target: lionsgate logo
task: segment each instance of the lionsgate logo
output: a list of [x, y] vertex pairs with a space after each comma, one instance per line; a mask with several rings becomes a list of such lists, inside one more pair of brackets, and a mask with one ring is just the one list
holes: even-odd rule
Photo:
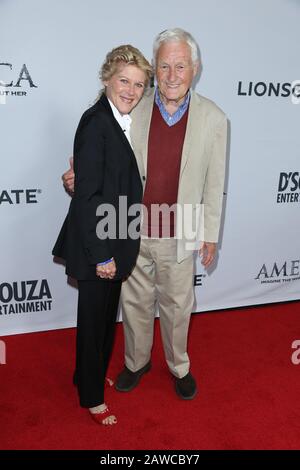
[[42, 189], [13, 189], [7, 190], [0, 190], [0, 205], [4, 205], [25, 204], [34, 204], [38, 203], [38, 195], [42, 193]]
[[300, 173], [295, 171], [293, 172], [280, 172], [277, 193], [277, 203], [289, 203], [300, 202]]
[[7, 96], [18, 97], [26, 97], [28, 94], [28, 89], [37, 88], [39, 87], [34, 83], [31, 75], [26, 64], [22, 64], [21, 68], [18, 68], [16, 73], [12, 63], [6, 62], [0, 62], [0, 104], [5, 104]]
[[300, 80], [297, 79], [291, 82], [286, 82], [282, 83], [278, 82], [266, 82], [262, 81], [256, 82], [251, 81], [247, 82], [239, 81], [238, 82], [237, 92], [238, 96], [245, 96], [249, 97], [253, 96], [260, 97], [277, 97], [286, 98], [290, 97], [293, 104], [298, 104], [300, 101]]
[[6, 315], [27, 313], [47, 311], [50, 311], [52, 306], [52, 297], [47, 279], [41, 279], [43, 280], [38, 280], [16, 281], [11, 283], [7, 282], [0, 283], [0, 315]]
[[297, 260], [285, 261], [281, 263], [275, 262], [271, 265], [263, 264], [255, 278], [257, 280], [262, 284], [281, 283], [286, 283], [295, 281], [300, 279], [300, 273], [299, 269], [300, 261], [299, 259]]

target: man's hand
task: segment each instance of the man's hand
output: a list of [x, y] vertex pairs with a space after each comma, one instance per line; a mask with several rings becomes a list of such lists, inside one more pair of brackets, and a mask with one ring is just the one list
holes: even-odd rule
[[96, 266], [96, 275], [100, 277], [101, 278], [108, 279], [112, 279], [115, 277], [116, 271], [116, 265], [114, 260], [112, 260], [112, 261], [106, 264]]
[[67, 192], [72, 195], [74, 192], [74, 186], [75, 174], [73, 168], [73, 157], [70, 157], [69, 162], [70, 160], [70, 169], [63, 174], [62, 176], [63, 184]]
[[203, 242], [201, 247], [199, 251], [199, 254], [202, 259], [201, 263], [203, 264], [205, 268], [209, 267], [212, 263], [215, 257], [217, 244], [216, 243], [208, 242]]

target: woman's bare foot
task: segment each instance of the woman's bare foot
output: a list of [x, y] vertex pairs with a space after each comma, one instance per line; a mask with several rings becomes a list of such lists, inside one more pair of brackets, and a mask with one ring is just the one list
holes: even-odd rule
[[112, 415], [109, 410], [106, 404], [104, 403], [95, 407], [89, 408], [90, 414], [91, 412], [92, 417], [97, 423], [105, 425], [112, 425], [117, 423], [117, 421], [116, 416]]

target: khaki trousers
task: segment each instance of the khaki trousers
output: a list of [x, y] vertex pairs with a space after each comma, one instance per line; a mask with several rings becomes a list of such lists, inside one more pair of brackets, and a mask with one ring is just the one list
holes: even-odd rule
[[158, 304], [160, 319], [160, 327], [166, 361], [170, 370], [173, 375], [180, 378], [185, 376], [189, 371], [190, 362], [187, 352], [187, 340], [190, 317], [194, 302], [193, 278], [194, 260], [192, 255], [180, 263], [177, 262], [175, 239], [142, 239], [140, 251], [135, 268], [127, 280], [123, 282], [121, 295], [123, 322], [125, 341], [125, 364], [133, 373], [149, 362], [153, 343], [153, 333], [156, 304]]

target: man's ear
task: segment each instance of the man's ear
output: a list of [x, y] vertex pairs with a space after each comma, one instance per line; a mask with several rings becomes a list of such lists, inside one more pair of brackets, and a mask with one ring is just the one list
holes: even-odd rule
[[193, 78], [194, 76], [194, 79], [197, 74], [199, 70], [200, 66], [200, 61], [198, 60], [195, 64], [194, 62], [193, 69]]

